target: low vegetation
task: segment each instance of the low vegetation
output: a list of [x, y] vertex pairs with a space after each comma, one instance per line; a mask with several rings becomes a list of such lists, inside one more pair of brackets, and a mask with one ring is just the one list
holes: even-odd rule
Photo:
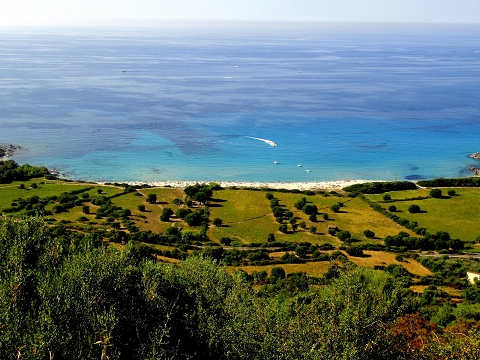
[[343, 192], [221, 188], [216, 184], [199, 184], [182, 189], [114, 184], [99, 185], [42, 177], [35, 171], [33, 177], [0, 184], [0, 351], [1, 358], [96, 358], [101, 357], [139, 359], [174, 358], [264, 359], [273, 358], [361, 358], [382, 359], [461, 357], [468, 346], [474, 359], [480, 350], [480, 337], [475, 333], [480, 315], [480, 292], [478, 285], [466, 282], [466, 271], [480, 271], [478, 259], [455, 259], [448, 256], [476, 250], [480, 232], [478, 204], [480, 190], [473, 188], [452, 189], [442, 188], [405, 190], [410, 183], [370, 185]]

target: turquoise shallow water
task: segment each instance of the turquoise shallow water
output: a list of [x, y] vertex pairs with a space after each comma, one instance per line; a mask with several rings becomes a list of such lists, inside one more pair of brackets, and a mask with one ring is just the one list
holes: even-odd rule
[[[466, 176], [466, 163], [475, 164], [467, 155], [480, 150], [480, 62], [479, 31], [438, 34], [434, 32], [419, 34], [340, 33], [320, 31], [244, 33], [240, 31], [220, 35], [209, 32], [152, 30], [119, 30], [7, 31], [0, 34], [0, 92], [3, 100], [0, 105], [0, 143], [13, 143], [25, 147], [13, 158], [19, 162], [50, 166], [75, 179], [102, 181], [216, 180], [261, 181], [324, 181], [340, 179], [411, 179]], [[276, 147], [255, 138], [275, 141]]]

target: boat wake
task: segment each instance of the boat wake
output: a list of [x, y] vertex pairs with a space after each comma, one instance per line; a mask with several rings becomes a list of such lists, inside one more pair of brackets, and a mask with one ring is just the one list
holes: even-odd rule
[[274, 147], [278, 145], [274, 142], [274, 141], [266, 139], [254, 137], [247, 136], [247, 138], [253, 139], [265, 142], [266, 143], [269, 145]]

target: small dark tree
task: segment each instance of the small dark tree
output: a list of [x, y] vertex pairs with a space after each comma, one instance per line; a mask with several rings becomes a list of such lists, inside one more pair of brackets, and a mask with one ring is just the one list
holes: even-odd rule
[[192, 212], [190, 209], [186, 208], [181, 208], [176, 211], [176, 216], [183, 219], [189, 214]]
[[295, 250], [296, 255], [301, 258], [306, 258], [309, 248], [306, 246], [297, 246]]
[[420, 211], [421, 210], [419, 205], [413, 204], [408, 207], [408, 212], [413, 213], [419, 213]]
[[359, 257], [363, 256], [363, 248], [360, 246], [351, 246], [346, 249], [347, 254], [348, 254], [351, 256]]
[[309, 216], [309, 220], [312, 222], [316, 222], [317, 220], [317, 215], [315, 214], [310, 214]]
[[198, 226], [202, 224], [203, 218], [202, 214], [198, 211], [196, 211], [187, 215], [184, 219], [186, 223], [190, 226]]
[[303, 198], [294, 203], [295, 208], [299, 209], [297, 210], [302, 210], [306, 203], [307, 202], [305, 197], [303, 197]]
[[299, 224], [299, 225], [302, 229], [306, 229], [307, 226], [305, 221], [301, 221]]
[[149, 193], [146, 200], [148, 203], [155, 204], [157, 200], [157, 195], [153, 193]]
[[389, 194], [385, 194], [383, 197], [384, 202], [385, 201], [387, 201], [391, 200], [391, 196]]
[[435, 198], [440, 198], [442, 197], [442, 193], [441, 189], [435, 188], [430, 191], [430, 197]]
[[288, 228], [286, 224], [282, 224], [281, 226], [280, 224], [279, 231], [281, 231], [282, 233], [286, 233], [288, 232]]
[[312, 234], [315, 234], [317, 232], [317, 228], [315, 226], [311, 226], [309, 230]]
[[273, 194], [269, 193], [266, 193], [266, 197], [269, 201], [270, 200], [274, 198]]
[[137, 206], [137, 209], [142, 212], [144, 212], [146, 209], [144, 204], [141, 204]]
[[35, 183], [33, 183], [29, 186], [33, 189], [37, 189], [38, 187], [39, 186]]
[[333, 204], [330, 208], [332, 212], [337, 213], [340, 211], [340, 205], [338, 204]]
[[373, 231], [366, 229], [368, 230], [364, 230], [364, 235], [368, 238], [370, 239], [375, 237], [375, 233]]
[[222, 226], [222, 220], [219, 218], [215, 218], [213, 221], [213, 225], [217, 226], [218, 227]]
[[82, 212], [86, 214], [89, 214], [90, 213], [90, 209], [89, 206], [85, 205], [83, 206], [82, 207]]
[[194, 200], [199, 203], [205, 204], [208, 200], [208, 197], [206, 193], [202, 191], [198, 191], [194, 196]]
[[181, 199], [177, 198], [175, 198], [172, 202], [173, 204], [178, 206], [183, 204], [183, 201]]
[[447, 194], [450, 196], [456, 196], [456, 191], [452, 189], [450, 190], [448, 190]]
[[161, 221], [168, 222], [170, 220], [170, 216], [172, 216], [174, 214], [172, 209], [168, 208], [164, 208], [160, 216]]
[[342, 241], [347, 241], [352, 238], [350, 232], [345, 230], [346, 231], [340, 231], [336, 233], [337, 237]]
[[275, 237], [273, 233], [270, 233], [267, 238], [267, 242], [275, 242]]
[[227, 246], [230, 246], [232, 242], [232, 239], [228, 237], [223, 237], [220, 239], [220, 243]]
[[391, 205], [388, 207], [388, 211], [391, 212], [396, 212], [397, 210], [396, 206], [395, 205]]
[[306, 204], [302, 209], [303, 212], [308, 215], [312, 214], [316, 214], [318, 210], [317, 206], [315, 205], [310, 204]]
[[196, 193], [200, 190], [198, 186], [190, 185], [192, 186], [188, 186], [184, 189], [184, 193], [188, 196], [192, 198], [194, 197]]
[[286, 277], [286, 275], [285, 270], [281, 267], [273, 267], [270, 274], [270, 279], [274, 280], [275, 281], [281, 279], [285, 279]]

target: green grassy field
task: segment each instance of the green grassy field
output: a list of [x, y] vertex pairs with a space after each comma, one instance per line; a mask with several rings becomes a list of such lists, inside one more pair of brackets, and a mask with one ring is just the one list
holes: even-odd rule
[[[304, 221], [308, 227], [304, 230], [299, 227], [294, 234], [289, 225], [289, 233], [284, 234], [279, 231], [279, 224], [275, 219], [269, 206], [270, 202], [266, 197], [266, 192], [260, 191], [233, 190], [216, 191], [214, 197], [220, 200], [211, 206], [211, 218], [219, 217], [225, 225], [221, 227], [212, 227], [209, 234], [211, 238], [217, 241], [224, 237], [237, 238], [244, 243], [259, 242], [265, 242], [269, 233], [273, 233], [278, 241], [325, 243], [337, 244], [341, 243], [334, 237], [328, 234], [328, 226], [335, 226], [342, 230], [349, 230], [353, 237], [360, 241], [359, 244], [366, 243], [379, 243], [386, 235], [394, 235], [401, 231], [406, 231], [414, 235], [413, 233], [371, 209], [365, 202], [358, 198], [339, 197], [333, 196], [325, 197], [320, 195], [308, 196], [301, 194], [283, 193], [277, 192], [273, 193], [285, 210], [292, 212], [298, 223]], [[307, 199], [307, 203], [316, 205], [320, 213], [328, 213], [329, 220], [325, 220], [319, 215], [316, 222], [310, 222], [309, 216], [294, 207], [295, 202], [304, 197]], [[344, 205], [339, 213], [334, 213], [330, 210], [330, 206], [342, 201]], [[367, 239], [362, 232], [367, 229], [372, 230], [376, 235], [374, 239]], [[308, 229], [314, 225], [317, 229], [316, 234], [312, 234]]]
[[[214, 191], [212, 201], [208, 204], [210, 224], [206, 235], [218, 244], [224, 236], [233, 239], [235, 244], [266, 243], [269, 234], [274, 234], [277, 241], [290, 243], [309, 242], [313, 244], [328, 243], [338, 247], [344, 244], [336, 237], [328, 234], [328, 227], [349, 231], [356, 240], [355, 245], [368, 243], [383, 244], [383, 238], [404, 231], [413, 236], [417, 235], [374, 210], [360, 197], [353, 198], [331, 194], [327, 196], [319, 194], [309, 196], [298, 193], [271, 192], [279, 201], [279, 205], [286, 211], [291, 211], [298, 223], [305, 222], [307, 228], [298, 227], [295, 233], [289, 223], [287, 233], [280, 232], [278, 223], [272, 212], [266, 191], [222, 189]], [[172, 216], [169, 222], [160, 221], [160, 215], [165, 207], [169, 207], [175, 212], [186, 205], [173, 205], [175, 199], [185, 200], [183, 189], [173, 188], [151, 188], [139, 189], [137, 194], [131, 192], [125, 193], [123, 187], [40, 179], [0, 185], [0, 212], [11, 207], [20, 198], [26, 199], [36, 196], [42, 199], [58, 196], [62, 193], [93, 187], [86, 191], [88, 200], [79, 195], [82, 202], [62, 213], [54, 213], [55, 201], [51, 201], [44, 209], [54, 212], [46, 217], [53, 223], [62, 223], [75, 230], [87, 232], [98, 228], [109, 229], [113, 228], [105, 217], [96, 220], [97, 207], [91, 203], [92, 199], [102, 196], [109, 198], [113, 205], [131, 211], [130, 220], [141, 230], [149, 230], [155, 233], [165, 233], [170, 226], [177, 226], [199, 232], [201, 227], [190, 227], [181, 219]], [[383, 202], [383, 195], [366, 195], [371, 202], [377, 202], [384, 208], [394, 204], [398, 210], [396, 214], [411, 221], [416, 221], [429, 232], [448, 231], [452, 237], [473, 242], [480, 234], [480, 188], [457, 188], [457, 196], [439, 198], [428, 198], [430, 189], [390, 192], [392, 202]], [[417, 276], [429, 275], [430, 271], [412, 259], [399, 263], [394, 253], [366, 251], [364, 257], [345, 256], [356, 265], [369, 267], [392, 264], [400, 264]], [[329, 268], [331, 262], [308, 262], [304, 264], [283, 264], [286, 273], [304, 271], [311, 276], [322, 276]], [[307, 215], [293, 205], [304, 196], [308, 204], [316, 205], [318, 209], [317, 221], [312, 222]], [[241, 268], [248, 272], [264, 270], [270, 271], [273, 266], [248, 266]], [[409, 205], [416, 203], [421, 207], [422, 213], [410, 214], [407, 209]], [[3, 215], [19, 217], [26, 216], [26, 209]], [[153, 204], [145, 202], [149, 194], [157, 194], [157, 202]], [[343, 203], [339, 213], [334, 213], [329, 207], [339, 202]], [[148, 245], [158, 250], [173, 250], [174, 246]], [[363, 232], [368, 229], [375, 233], [374, 239], [367, 239]], [[285, 252], [270, 253], [271, 258], [278, 260]], [[216, 217], [222, 220], [222, 226], [215, 226], [211, 223]], [[86, 215], [81, 208], [86, 205], [91, 209]], [[480, 247], [474, 245], [470, 252], [480, 252]], [[160, 261], [179, 261], [159, 256]], [[128, 231], [119, 218], [116, 223], [122, 223], [121, 230]], [[139, 205], [145, 205], [145, 211], [139, 211]], [[326, 221], [322, 216], [325, 212], [329, 216]], [[315, 234], [310, 231], [311, 227], [317, 228]], [[88, 221], [78, 221], [82, 217]], [[445, 195], [448, 189], [442, 189]], [[424, 198], [415, 200], [411, 198]]]
[[[428, 196], [429, 190], [424, 189], [394, 192], [390, 192], [393, 202], [380, 204], [386, 209], [389, 205], [395, 205], [398, 210], [397, 215], [403, 218], [413, 221], [417, 221], [420, 227], [426, 228], [429, 232], [434, 233], [438, 231], [446, 231], [454, 238], [458, 238], [465, 241], [474, 241], [480, 234], [480, 189], [474, 188], [456, 188], [457, 195], [452, 197], [445, 196], [442, 198], [431, 198], [419, 200], [399, 201], [399, 200]], [[408, 207], [412, 204], [416, 204], [420, 206], [422, 212], [415, 214], [409, 214]], [[367, 197], [373, 201], [382, 201], [384, 195], [368, 195]], [[442, 193], [446, 195], [449, 189], [442, 189]]]
[[[207, 235], [214, 241], [219, 242], [222, 237], [237, 239], [239, 243], [265, 242], [270, 232], [275, 235], [276, 240], [296, 243], [306, 241], [316, 244], [327, 243], [340, 244], [337, 238], [328, 234], [328, 226], [335, 226], [342, 230], [348, 230], [359, 243], [381, 243], [383, 238], [388, 235], [394, 235], [401, 231], [413, 233], [370, 208], [367, 203], [358, 198], [315, 195], [310, 196], [292, 193], [272, 192], [284, 210], [291, 211], [298, 222], [306, 222], [306, 230], [299, 227], [293, 232], [290, 223], [286, 234], [279, 232], [279, 224], [273, 216], [265, 191], [237, 190], [226, 189], [214, 191], [213, 201], [209, 204], [210, 220], [220, 218], [224, 224], [219, 227], [211, 225]], [[123, 194], [123, 188], [119, 187], [41, 179], [32, 181], [18, 182], [0, 185], [0, 210], [9, 208], [15, 199], [36, 196], [45, 198], [90, 186], [95, 187], [87, 191], [91, 199], [97, 196], [100, 188], [101, 194], [110, 198], [115, 206], [131, 210], [132, 214], [131, 218], [140, 229], [163, 233], [174, 223], [184, 228], [189, 228], [182, 220], [172, 217], [170, 222], [162, 222], [159, 218], [163, 209], [169, 206], [175, 213], [179, 207], [173, 204], [173, 199], [184, 199], [183, 189], [174, 188], [148, 188], [139, 190], [140, 196], [136, 196], [132, 193]], [[425, 227], [429, 232], [446, 231], [454, 237], [467, 241], [474, 241], [480, 234], [480, 189], [472, 188], [456, 189], [458, 195], [439, 199], [431, 198], [416, 200], [405, 200], [417, 197], [428, 197], [429, 189], [391, 192], [392, 202], [383, 203], [383, 195], [368, 195], [367, 198], [375, 202], [380, 202], [384, 208], [394, 204], [398, 210], [397, 215], [412, 221], [417, 221], [420, 227]], [[105, 226], [104, 220], [95, 218], [96, 206], [87, 201], [83, 205], [90, 206], [90, 214], [84, 214], [81, 206], [76, 206], [67, 212], [53, 215], [55, 221], [67, 220], [80, 227], [91, 226], [98, 227]], [[308, 216], [294, 207], [295, 202], [304, 197], [311, 204], [316, 205], [319, 211], [316, 222], [311, 222]], [[417, 204], [423, 209], [421, 213], [411, 214], [407, 211], [409, 204]], [[330, 206], [341, 201], [344, 205], [338, 213], [331, 212]], [[146, 203], [146, 197], [152, 193], [157, 194], [157, 202], [153, 204]], [[368, 229], [375, 233], [375, 239], [367, 239], [362, 232]], [[84, 215], [91, 223], [80, 223], [76, 220]], [[138, 205], [145, 205], [146, 211], [142, 212], [138, 210]], [[322, 219], [321, 213], [328, 213], [329, 220]], [[52, 210], [55, 204], [47, 204], [46, 210]], [[11, 216], [23, 216], [24, 212], [17, 212]], [[316, 227], [316, 234], [309, 231], [310, 227]], [[32, 188], [31, 183], [36, 183], [38, 188]], [[18, 187], [24, 183], [24, 190]], [[442, 193], [446, 194], [448, 189], [444, 189]]]

